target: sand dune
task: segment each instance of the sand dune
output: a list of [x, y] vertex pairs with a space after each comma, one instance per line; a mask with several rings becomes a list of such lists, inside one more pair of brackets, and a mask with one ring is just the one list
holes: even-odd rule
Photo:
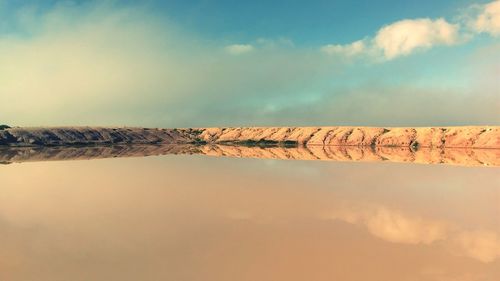
[[448, 148], [500, 148], [500, 127], [496, 126], [468, 127], [419, 128], [386, 128], [364, 127], [265, 127], [229, 128], [168, 129], [124, 128], [74, 127], [46, 128], [9, 128], [0, 130], [0, 145], [15, 146], [58, 146], [81, 145], [136, 144], [173, 144], [196, 143], [252, 145], [271, 146], [275, 145], [304, 146], [359, 146], [382, 147], [410, 147], [414, 149], [421, 147]]
[[0, 131], [0, 145], [19, 146], [60, 146], [83, 145], [131, 144], [179, 143], [188, 142], [195, 136], [190, 134], [192, 130], [160, 129], [138, 128], [111, 128], [89, 127], [60, 127], [58, 128], [11, 128]]
[[484, 126], [486, 127], [455, 127], [433, 128], [385, 128], [363, 127], [293, 127], [247, 128], [213, 128], [203, 129], [200, 138], [210, 143], [277, 143], [305, 145], [338, 146], [366, 146], [389, 147], [438, 147], [461, 148], [500, 148], [500, 127]]

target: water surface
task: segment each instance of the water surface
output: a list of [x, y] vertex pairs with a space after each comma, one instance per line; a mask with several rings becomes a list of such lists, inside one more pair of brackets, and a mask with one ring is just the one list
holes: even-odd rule
[[7, 280], [223, 280], [476, 280], [500, 280], [500, 168], [410, 164], [378, 162], [370, 163], [311, 161], [289, 161], [273, 159], [245, 159], [191, 155], [166, 155], [140, 158], [122, 158], [91, 160], [16, 163], [0, 166], [0, 280]]

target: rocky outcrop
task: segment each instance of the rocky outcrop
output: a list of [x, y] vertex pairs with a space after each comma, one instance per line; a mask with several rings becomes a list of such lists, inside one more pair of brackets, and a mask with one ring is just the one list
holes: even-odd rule
[[500, 126], [469, 126], [468, 127], [418, 128], [386, 128], [364, 127], [265, 127], [231, 128], [168, 129], [67, 127], [63, 128], [8, 128], [0, 131], [0, 145], [15, 146], [61, 146], [84, 145], [137, 144], [174, 144], [197, 143], [255, 146], [345, 146], [374, 147], [403, 147], [415, 150], [419, 148], [500, 148]]
[[80, 160], [122, 157], [136, 157], [177, 154], [194, 154], [223, 157], [271, 159], [294, 160], [314, 160], [352, 162], [390, 162], [432, 164], [442, 164], [466, 166], [483, 166], [500, 167], [500, 149], [461, 149], [439, 148], [422, 148], [416, 151], [406, 147], [372, 147], [350, 146], [305, 146], [291, 147], [275, 146], [271, 147], [223, 145], [124, 145], [80, 147], [0, 147], [0, 163], [6, 164], [20, 162], [47, 161]]

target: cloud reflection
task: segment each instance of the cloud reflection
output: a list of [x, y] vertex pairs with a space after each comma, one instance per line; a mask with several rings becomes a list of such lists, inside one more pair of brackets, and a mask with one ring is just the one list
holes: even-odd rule
[[443, 241], [450, 250], [457, 255], [472, 258], [484, 263], [494, 262], [500, 255], [500, 235], [494, 231], [488, 230], [480, 230], [470, 231], [458, 229], [453, 223], [420, 217], [406, 214], [401, 211], [382, 206], [376, 206], [368, 205], [361, 207], [344, 207], [337, 210], [333, 210], [324, 217], [328, 219], [343, 221], [352, 224], [365, 227], [370, 234], [385, 241], [393, 243], [430, 245], [439, 241]]

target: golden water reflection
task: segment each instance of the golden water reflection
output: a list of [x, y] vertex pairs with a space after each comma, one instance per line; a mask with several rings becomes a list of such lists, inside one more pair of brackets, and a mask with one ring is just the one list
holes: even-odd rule
[[344, 146], [300, 146], [294, 147], [272, 146], [265, 147], [259, 146], [215, 145], [170, 145], [134, 145], [63, 147], [0, 147], [0, 163], [4, 164], [41, 161], [55, 161], [110, 158], [127, 157], [139, 157], [176, 154], [195, 154], [219, 157], [248, 158], [292, 160], [312, 160], [346, 162], [390, 162], [428, 164], [443, 164], [463, 166], [473, 166], [500, 167], [500, 149], [440, 148], [426, 148], [414, 149], [407, 147], [376, 147]]
[[497, 168], [412, 165], [389, 163], [370, 164], [362, 163], [316, 162], [223, 158], [182, 155], [170, 155], [158, 157], [109, 159], [94, 161], [43, 162], [0, 165], [0, 280], [319, 280], [500, 280], [500, 175]]

